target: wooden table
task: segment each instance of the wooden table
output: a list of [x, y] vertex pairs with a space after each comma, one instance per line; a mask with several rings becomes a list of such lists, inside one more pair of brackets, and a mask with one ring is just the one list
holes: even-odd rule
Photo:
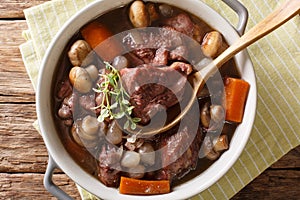
[[[27, 29], [27, 27], [22, 10], [26, 8], [46, 2], [48, 0], [0, 0], [0, 142], [0, 199], [55, 199], [44, 188], [43, 183], [43, 179], [48, 159], [48, 154], [42, 139], [38, 132], [33, 128], [32, 123], [36, 120], [35, 103], [35, 94], [23, 64], [18, 46], [26, 41], [21, 36], [22, 31]], [[269, 168], [237, 194], [233, 199], [297, 199], [300, 195], [300, 146], [290, 152]], [[63, 172], [57, 171], [54, 176], [54, 182], [63, 188], [69, 194], [76, 199], [80, 199], [79, 194], [74, 183]]]

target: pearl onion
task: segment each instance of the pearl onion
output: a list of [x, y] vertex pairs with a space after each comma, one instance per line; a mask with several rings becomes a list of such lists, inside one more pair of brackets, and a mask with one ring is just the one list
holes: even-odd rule
[[125, 152], [121, 161], [121, 165], [124, 167], [131, 168], [135, 167], [139, 164], [140, 160], [140, 154], [134, 151], [128, 151], [126, 152]]
[[82, 127], [83, 131], [87, 134], [92, 135], [96, 134], [98, 131], [99, 125], [98, 127], [98, 122], [97, 118], [89, 115], [87, 115], [87, 116], [83, 118], [82, 123]]
[[106, 140], [113, 144], [118, 144], [122, 142], [122, 136], [123, 136], [121, 128], [120, 130], [118, 126], [116, 123], [116, 121], [113, 121], [108, 128], [108, 130], [106, 134]]
[[150, 166], [154, 164], [155, 162], [155, 152], [151, 144], [147, 143], [144, 143], [143, 146], [142, 145], [139, 149], [139, 152], [141, 157], [141, 161], [147, 165], [151, 165]]

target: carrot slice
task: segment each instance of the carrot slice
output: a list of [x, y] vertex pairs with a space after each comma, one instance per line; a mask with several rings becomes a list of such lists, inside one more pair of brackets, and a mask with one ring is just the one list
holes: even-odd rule
[[82, 28], [81, 33], [84, 39], [94, 50], [103, 60], [108, 61], [112, 61], [112, 59], [121, 53], [122, 49], [121, 45], [113, 38], [112, 39], [113, 34], [106, 26], [98, 22], [92, 22]]
[[147, 195], [160, 194], [169, 193], [170, 191], [170, 184], [169, 180], [142, 180], [125, 177], [121, 177], [120, 185], [119, 190], [121, 194], [143, 195]]
[[244, 109], [250, 86], [251, 85], [247, 82], [241, 79], [233, 78], [226, 78], [224, 83], [225, 89], [225, 97], [226, 103], [225, 101], [226, 107], [226, 115], [225, 119], [229, 121], [235, 122], [239, 123], [242, 122], [244, 111]]

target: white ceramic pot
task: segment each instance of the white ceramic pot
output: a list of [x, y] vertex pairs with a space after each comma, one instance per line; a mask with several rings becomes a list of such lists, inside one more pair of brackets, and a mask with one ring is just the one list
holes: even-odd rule
[[[87, 173], [75, 162], [67, 152], [59, 138], [54, 122], [51, 100], [51, 96], [52, 84], [56, 66], [62, 51], [73, 34], [81, 28], [86, 23], [105, 12], [131, 2], [131, 0], [101, 0], [93, 3], [83, 10], [79, 12], [67, 22], [54, 39], [47, 51], [40, 71], [36, 99], [38, 120], [45, 143], [51, 157], [45, 177], [44, 183], [47, 189], [55, 196], [61, 199], [65, 199], [69, 197], [51, 182], [52, 175], [54, 168], [58, 167], [79, 185], [88, 191], [103, 199], [114, 199], [133, 200], [147, 199], [156, 200], [185, 199], [197, 194], [209, 187], [217, 181], [229, 170], [239, 157], [245, 146], [249, 138], [254, 121], [256, 109], [256, 86], [255, 75], [252, 64], [246, 51], [243, 51], [235, 56], [235, 61], [243, 79], [250, 83], [251, 87], [249, 92], [244, 114], [244, 120], [238, 127], [230, 143], [230, 147], [217, 161], [201, 174], [188, 181], [173, 188], [171, 192], [167, 194], [150, 196], [121, 195], [117, 189], [107, 187], [98, 180]], [[197, 0], [156, 0], [154, 1], [167, 3], [179, 7], [192, 13], [200, 18], [213, 28], [222, 33], [228, 43], [232, 44], [239, 36], [235, 28], [217, 13], [201, 1]], [[247, 19], [247, 12], [238, 2], [230, 0], [223, 0], [232, 5], [240, 17], [239, 30], [242, 33]]]

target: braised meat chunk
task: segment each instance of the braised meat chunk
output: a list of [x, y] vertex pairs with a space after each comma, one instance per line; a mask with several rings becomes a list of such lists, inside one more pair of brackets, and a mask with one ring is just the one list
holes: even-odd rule
[[134, 106], [133, 113], [135, 116], [141, 118], [141, 124], [147, 124], [150, 120], [153, 114], [153, 110], [157, 110], [157, 108], [163, 109], [162, 108], [166, 109], [174, 105], [179, 102], [182, 98], [187, 80], [187, 76], [192, 72], [192, 66], [188, 64], [184, 63], [175, 62], [170, 66], [162, 67], [158, 67], [150, 65], [145, 65], [141, 67], [135, 68], [128, 68], [122, 69], [120, 73], [124, 84], [130, 96], [131, 96], [130, 101], [131, 105]]
[[182, 13], [178, 15], [168, 19], [164, 21], [164, 24], [174, 28], [174, 29], [191, 37], [193, 36], [194, 26], [194, 24], [188, 15], [184, 13]]
[[189, 172], [195, 169], [197, 164], [199, 151], [202, 141], [202, 133], [199, 129], [195, 134], [191, 130], [190, 126], [185, 126], [183, 129], [177, 132], [170, 134], [175, 131], [170, 130], [170, 132], [162, 137], [162, 139], [159, 145], [159, 149], [162, 149], [161, 156], [160, 158], [162, 162], [162, 168], [157, 174], [157, 179], [164, 180], [169, 180], [173, 181], [181, 178]]
[[112, 145], [108, 144], [104, 144], [102, 147], [99, 157], [98, 176], [98, 177], [101, 181], [103, 183], [108, 186], [112, 187], [116, 187], [119, 183], [119, 181], [121, 174], [121, 168], [119, 163], [121, 156], [120, 152]]

